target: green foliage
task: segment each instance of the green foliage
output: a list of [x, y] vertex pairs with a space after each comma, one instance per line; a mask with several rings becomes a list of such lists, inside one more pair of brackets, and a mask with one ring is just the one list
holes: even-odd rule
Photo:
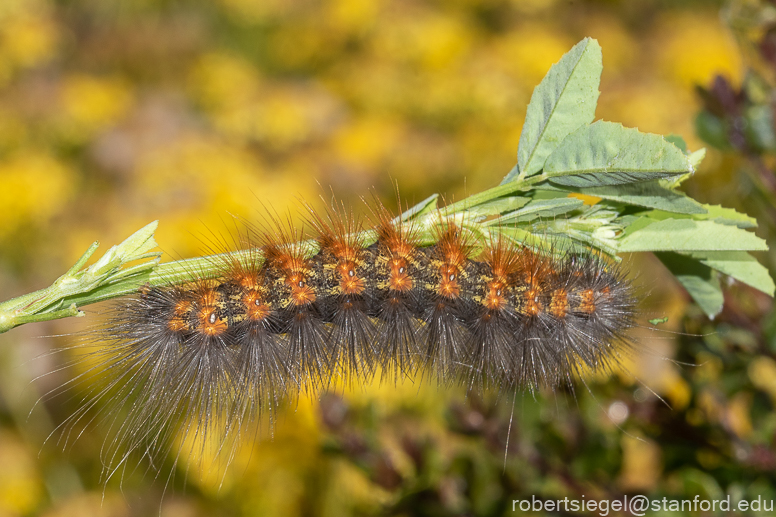
[[532, 202], [526, 207], [506, 214], [499, 220], [499, 224], [509, 223], [528, 222], [540, 218], [551, 218], [582, 208], [583, 204], [581, 200], [574, 198], [553, 198], [555, 199], [537, 200]]
[[664, 187], [659, 180], [655, 180], [614, 186], [606, 186], [587, 188], [580, 190], [584, 194], [623, 204], [655, 209], [670, 212], [684, 214], [705, 214], [706, 210], [701, 204], [681, 193], [669, 188]]
[[[602, 55], [601, 48], [595, 39], [585, 38], [573, 48], [557, 63], [553, 66], [534, 92], [529, 104], [518, 148], [518, 177], [523, 178], [538, 173], [543, 167], [545, 160], [565, 137], [580, 127], [593, 121], [599, 92], [599, 86], [602, 69]], [[514, 175], [509, 174], [502, 183], [513, 181]]]
[[[435, 226], [444, 218], [453, 218], [482, 242], [498, 235], [532, 247], [565, 251], [585, 250], [589, 246], [615, 258], [621, 252], [655, 252], [710, 317], [720, 312], [723, 298], [717, 273], [727, 274], [772, 296], [775, 287], [766, 270], [746, 252], [767, 249], [766, 242], [746, 230], [757, 225], [754, 219], [727, 208], [702, 205], [674, 189], [694, 173], [705, 151], [689, 153], [682, 138], [672, 135], [666, 138], [606, 121], [593, 122], [602, 67], [601, 48], [595, 40], [586, 38], [571, 49], [549, 72], [533, 92], [519, 143], [517, 164], [500, 185], [438, 210], [438, 195], [433, 195], [401, 215], [401, 220], [414, 222], [419, 230], [421, 244], [433, 243]], [[122, 269], [126, 262], [157, 257], [148, 251], [154, 246], [151, 224], [120, 245], [111, 249], [96, 265], [78, 273], [93, 249], [67, 274], [46, 291], [45, 303], [19, 304], [36, 293], [0, 305], [0, 332], [19, 324], [51, 318], [66, 306], [60, 317], [77, 314], [76, 307], [133, 292], [144, 280], [154, 285], [185, 281], [192, 271], [202, 276], [217, 273], [217, 262], [207, 257], [163, 265], [150, 272], [155, 263], [146, 263], [129, 270]], [[314, 242], [300, 243], [311, 254], [317, 250]]]
[[[592, 121], [599, 92], [600, 52], [594, 40], [586, 39], [579, 43], [553, 67], [535, 91], [528, 109], [518, 152], [518, 164], [501, 185], [520, 184], [520, 190], [533, 189], [524, 194], [535, 199], [518, 210], [502, 214], [490, 227], [503, 230], [505, 225], [514, 225], [525, 232], [506, 231], [511, 237], [526, 242], [528, 234], [540, 238], [557, 233], [610, 254], [625, 252], [665, 252], [658, 255], [710, 317], [721, 311], [722, 297], [718, 273], [726, 274], [773, 296], [775, 287], [766, 269], [746, 252], [767, 249], [766, 242], [745, 229], [756, 227], [756, 220], [731, 209], [700, 204], [674, 189], [695, 172], [706, 150], [689, 153], [683, 138], [673, 135], [666, 138], [610, 122]], [[553, 192], [548, 183], [561, 186], [564, 190], [555, 192], [556, 199], [536, 199], [538, 192]], [[600, 199], [597, 203], [586, 205], [566, 196], [575, 193]], [[565, 222], [548, 221], [561, 215], [567, 218]], [[588, 225], [578, 225], [584, 219]]]
[[[127, 287], [136, 290], [147, 281], [152, 270], [158, 264], [161, 252], [151, 251], [158, 247], [153, 235], [159, 222], [154, 221], [139, 230], [120, 244], [112, 247], [95, 263], [84, 268], [85, 264], [96, 250], [100, 243], [94, 242], [75, 264], [49, 287], [8, 301], [0, 304], [0, 333], [25, 323], [55, 319], [70, 316], [83, 316], [78, 307], [125, 294]], [[133, 261], [138, 264], [129, 266]]]
[[598, 121], [588, 126], [583, 126], [566, 138], [548, 158], [544, 166], [545, 172], [553, 183], [576, 187], [590, 187], [627, 184], [663, 178], [694, 171], [688, 159], [679, 149], [660, 136], [642, 133], [635, 129], [625, 128], [621, 125], [609, 122]]
[[678, 252], [695, 251], [758, 250], [768, 250], [765, 241], [757, 237], [752, 233], [744, 231], [737, 227], [709, 221], [697, 221], [690, 219], [669, 218], [662, 220], [655, 220], [645, 217], [639, 221], [642, 226], [619, 241], [618, 250], [626, 252], [651, 251], [674, 251]]
[[666, 252], [657, 252], [656, 255], [688, 292], [692, 295], [694, 300], [707, 315], [716, 316], [722, 309], [724, 299], [717, 273], [709, 267], [703, 264], [699, 265], [692, 258], [678, 253]]

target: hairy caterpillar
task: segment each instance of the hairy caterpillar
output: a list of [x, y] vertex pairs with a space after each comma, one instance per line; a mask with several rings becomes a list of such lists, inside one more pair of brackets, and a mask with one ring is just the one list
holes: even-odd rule
[[217, 278], [201, 278], [193, 270], [191, 282], [163, 287], [144, 287], [136, 295], [114, 302], [103, 325], [89, 332], [87, 346], [98, 345], [81, 359], [90, 365], [65, 388], [81, 383], [88, 387], [79, 410], [65, 422], [65, 442], [81, 421], [91, 421], [96, 410], [112, 429], [102, 456], [108, 478], [128, 462], [133, 451], [150, 457], [152, 466], [178, 436], [180, 443], [215, 443], [216, 451], [229, 450], [228, 441], [240, 435], [261, 412], [274, 412], [280, 403], [302, 394], [316, 396], [339, 380], [364, 383], [377, 375], [394, 380], [400, 377], [435, 377], [442, 383], [463, 382], [469, 389], [526, 390], [569, 384], [582, 373], [607, 371], [620, 360], [637, 305], [633, 287], [619, 266], [591, 254], [540, 253], [501, 237], [481, 244], [466, 226], [441, 215], [433, 228], [434, 242], [423, 248], [414, 225], [393, 217], [380, 205], [371, 232], [365, 232], [347, 211], [331, 208], [322, 214], [310, 211], [316, 251], [311, 254], [300, 243], [302, 235], [275, 222], [269, 231], [251, 227], [243, 239], [249, 252], [218, 254], [221, 273]]

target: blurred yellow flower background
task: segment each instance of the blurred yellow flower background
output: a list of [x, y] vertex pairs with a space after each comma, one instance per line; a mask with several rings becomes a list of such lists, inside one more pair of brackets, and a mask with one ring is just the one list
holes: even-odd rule
[[[48, 285], [71, 265], [95, 238], [110, 246], [151, 220], [160, 220], [157, 238], [168, 259], [196, 255], [207, 245], [209, 231], [226, 232], [233, 216], [255, 221], [264, 205], [298, 216], [299, 197], [313, 202], [332, 192], [364, 214], [360, 198], [374, 192], [395, 207], [394, 181], [408, 204], [437, 192], [456, 200], [499, 182], [513, 165], [525, 109], [533, 89], [554, 62], [583, 36], [598, 38], [603, 48], [604, 66], [598, 117], [653, 132], [682, 134], [694, 150], [702, 145], [693, 133], [692, 119], [698, 108], [692, 87], [722, 73], [738, 83], [742, 67], [737, 49], [721, 23], [714, 2], [639, 2], [532, 0], [377, 1], [355, 0], [231, 0], [178, 2], [146, 0], [4, 0], [0, 6], [0, 280], [4, 300]], [[82, 321], [15, 329], [0, 341], [0, 414], [0, 516], [41, 514], [50, 516], [158, 514], [169, 515], [357, 515], [375, 512], [391, 498], [390, 481], [370, 478], [364, 470], [327, 453], [318, 403], [302, 402], [281, 415], [273, 434], [266, 427], [254, 449], [241, 452], [221, 485], [197, 463], [176, 466], [178, 481], [190, 469], [187, 488], [174, 481], [164, 499], [165, 477], [127, 471], [125, 499], [116, 481], [103, 490], [98, 478], [99, 431], [90, 431], [65, 455], [50, 442], [36, 458], [44, 438], [66, 414], [43, 404], [29, 421], [24, 416], [40, 393], [68, 378], [60, 371], [29, 387], [30, 378], [56, 368], [55, 358], [30, 359], [54, 342], [31, 337], [83, 328]], [[390, 451], [381, 460], [405, 477], [417, 469], [399, 435], [438, 443], [438, 472], [444, 472], [445, 453], [473, 447], [466, 439], [452, 440], [441, 430], [447, 404], [465, 396], [459, 391], [390, 384], [347, 392], [347, 403], [392, 422], [373, 438]], [[632, 440], [622, 448], [626, 456], [620, 482], [632, 485], [638, 465], [648, 465], [654, 483], [662, 467], [654, 445]], [[737, 432], [747, 434], [746, 399], [733, 408], [716, 408], [709, 397], [708, 414], [739, 414]], [[681, 405], [683, 379], [667, 376], [655, 389]], [[775, 365], [761, 361], [750, 368], [751, 376], [774, 392], [767, 378]], [[409, 415], [425, 415], [424, 426], [416, 429]], [[461, 491], [450, 485], [452, 506]]]

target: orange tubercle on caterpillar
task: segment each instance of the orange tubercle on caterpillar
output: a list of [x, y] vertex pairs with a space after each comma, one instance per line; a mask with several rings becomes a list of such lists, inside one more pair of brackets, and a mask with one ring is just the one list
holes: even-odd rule
[[190, 301], [182, 300], [175, 305], [173, 313], [168, 323], [169, 330], [176, 332], [187, 330], [189, 328], [189, 324], [187, 320], [188, 315], [192, 307]]
[[227, 324], [217, 316], [216, 311], [214, 307], [204, 307], [198, 312], [197, 317], [199, 321], [201, 332], [209, 336], [214, 336], [223, 333], [227, 328]]
[[220, 301], [215, 290], [208, 290], [201, 294], [199, 298], [194, 301], [193, 305], [197, 307], [196, 318], [198, 322], [197, 330], [208, 336], [215, 336], [224, 332], [228, 327], [226, 322], [218, 315], [219, 305]]
[[378, 210], [378, 221], [375, 230], [378, 237], [378, 242], [388, 250], [393, 257], [404, 259], [409, 259], [414, 253], [417, 247], [417, 235], [411, 225], [400, 222], [394, 223], [391, 216], [384, 207], [380, 206]]
[[304, 274], [300, 272], [295, 272], [285, 279], [286, 284], [291, 287], [291, 299], [293, 304], [298, 306], [307, 305], [314, 302], [316, 298], [316, 295], [314, 291], [307, 283]]
[[468, 258], [471, 246], [465, 243], [462, 237], [461, 230], [452, 224], [448, 224], [448, 228], [440, 237], [436, 245], [440, 249], [440, 253], [445, 263], [458, 268]]
[[561, 319], [565, 317], [568, 311], [569, 304], [568, 301], [568, 292], [564, 288], [559, 288], [552, 293], [549, 311], [555, 318]]
[[591, 314], [595, 313], [596, 307], [595, 298], [596, 292], [592, 289], [584, 289], [580, 294], [580, 302], [578, 310], [584, 313]]
[[488, 309], [496, 311], [501, 309], [506, 305], [507, 301], [503, 295], [505, 284], [499, 280], [491, 281], [487, 286], [487, 294], [483, 303]]
[[241, 286], [249, 291], [253, 290], [257, 290], [261, 285], [258, 277], [255, 272], [252, 273], [239, 271], [233, 276], [233, 280], [237, 282]]
[[262, 321], [269, 315], [271, 308], [266, 304], [265, 304], [260, 293], [256, 290], [249, 290], [242, 296], [241, 300], [245, 307], [247, 318], [253, 321]]
[[358, 276], [355, 271], [357, 266], [353, 260], [345, 260], [343, 263], [342, 258], [337, 268], [340, 275], [340, 288], [343, 294], [362, 294], [365, 288], [365, 283], [364, 279]]
[[408, 272], [408, 261], [404, 258], [392, 258], [390, 261], [390, 267], [389, 288], [394, 291], [407, 292], [413, 289], [413, 281]]
[[537, 316], [542, 312], [543, 306], [540, 302], [541, 291], [536, 287], [531, 287], [523, 293], [525, 301], [524, 306], [525, 313], [530, 316]]
[[459, 272], [459, 268], [450, 264], [445, 264], [440, 269], [440, 276], [441, 278], [438, 290], [439, 294], [447, 298], [457, 298], [460, 294], [460, 288], [457, 280]]

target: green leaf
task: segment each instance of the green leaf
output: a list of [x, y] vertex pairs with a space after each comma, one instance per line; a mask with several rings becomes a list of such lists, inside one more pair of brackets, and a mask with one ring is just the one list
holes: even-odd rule
[[406, 221], [413, 218], [419, 217], [436, 209], [439, 195], [435, 193], [401, 214], [398, 219], [401, 221]]
[[695, 151], [688, 156], [688, 158], [693, 169], [693, 170], [697, 170], [700, 164], [706, 155], [706, 148], [702, 148], [696, 151]]
[[498, 226], [491, 229], [492, 234], [500, 234], [519, 244], [525, 245], [535, 250], [555, 256], [561, 257], [565, 256], [569, 253], [589, 253], [589, 247], [580, 245], [575, 242], [564, 235], [549, 235], [545, 233], [539, 235], [518, 227], [512, 226]]
[[[734, 251], [767, 250], [767, 246], [764, 240], [751, 233], [734, 226], [719, 224], [709, 221], [697, 221], [689, 219], [666, 219], [649, 224], [623, 236], [618, 242], [618, 251], [623, 252], [652, 251]], [[646, 224], [640, 220], [636, 224]]]
[[692, 259], [676, 253], [654, 253], [672, 273], [706, 314], [711, 318], [717, 315], [722, 309], [724, 299], [718, 276], [711, 268]]
[[702, 111], [696, 116], [695, 123], [695, 128], [698, 135], [702, 140], [713, 147], [722, 150], [726, 150], [730, 148], [728, 136], [728, 131], [724, 121], [707, 111]]
[[719, 205], [702, 205], [707, 212], [702, 215], [692, 216], [696, 220], [710, 220], [720, 224], [736, 226], [743, 229], [754, 228], [758, 226], [756, 219], [744, 214], [738, 212], [733, 209], [723, 207]]
[[518, 178], [520, 171], [518, 164], [515, 164], [513, 167], [504, 178], [499, 185], [503, 185], [512, 181]]
[[531, 201], [531, 197], [511, 196], [496, 199], [476, 206], [466, 212], [475, 218], [481, 218], [501, 214], [520, 209]]
[[749, 142], [756, 148], [762, 150], [772, 150], [776, 149], [776, 134], [774, 131], [774, 124], [772, 108], [769, 102], [768, 104], [751, 106], [745, 112], [745, 116], [748, 123], [746, 127], [746, 132]]
[[663, 210], [668, 212], [688, 214], [702, 214], [707, 213], [703, 206], [685, 195], [661, 186], [657, 180], [614, 186], [606, 186], [581, 189], [581, 193], [620, 203]]
[[[627, 225], [620, 238], [620, 243], [627, 236], [636, 232], [654, 223], [656, 221], [648, 217], [644, 216], [630, 216], [626, 223], [625, 218], [618, 219], [624, 224], [628, 224]], [[635, 221], [633, 218], [635, 217]]]
[[549, 218], [581, 208], [584, 204], [580, 199], [564, 197], [560, 198], [533, 201], [525, 207], [514, 212], [505, 215], [501, 218], [493, 221], [496, 224], [502, 225], [507, 223], [522, 222], [530, 221], [540, 217]]
[[744, 251], [727, 251], [725, 252], [692, 252], [687, 255], [703, 264], [740, 281], [771, 296], [775, 294], [776, 287], [767, 269], [748, 253]]
[[545, 183], [541, 183], [536, 186], [531, 193], [533, 200], [546, 199], [564, 198], [569, 197], [569, 192], [576, 192], [573, 190], [563, 188]]
[[650, 324], [656, 326], [660, 324], [666, 323], [668, 321], [669, 317], [665, 316], [667, 317], [657, 318], [656, 318], [648, 320]]
[[116, 271], [126, 263], [147, 258], [158, 257], [161, 253], [148, 253], [158, 247], [154, 237], [154, 233], [158, 225], [158, 221], [154, 221], [137, 231], [121, 243], [112, 247], [94, 264], [88, 267], [84, 272], [84, 282], [90, 281], [97, 282]]
[[544, 171], [552, 182], [573, 187], [590, 187], [638, 182], [687, 173], [693, 170], [687, 157], [675, 146], [658, 135], [640, 132], [633, 128], [626, 128], [616, 123], [600, 121], [590, 125], [582, 127], [567, 137], [561, 144], [548, 158], [545, 164]]
[[665, 136], [665, 140], [676, 146], [678, 148], [685, 154], [688, 154], [688, 150], [687, 145], [684, 139], [679, 135], [673, 134]]
[[503, 179], [502, 184], [507, 183], [518, 177], [522, 178], [533, 175], [541, 170], [546, 159], [568, 134], [580, 127], [593, 121], [599, 93], [599, 87], [602, 70], [602, 58], [601, 47], [595, 39], [585, 38], [564, 55], [558, 63], [554, 64], [539, 85], [535, 88], [528, 106], [519, 144], [517, 156], [519, 173], [514, 170]]
[[641, 218], [639, 216], [631, 214], [621, 216], [616, 217], [616, 223], [627, 232], [627, 228], [633, 226], [635, 222]]
[[[136, 281], [140, 275], [147, 278], [158, 263], [161, 253], [150, 251], [158, 247], [153, 235], [159, 222], [154, 221], [136, 232], [121, 243], [112, 247], [95, 263], [83, 270], [80, 270], [98, 247], [98, 243], [94, 242], [75, 264], [49, 287], [0, 304], [0, 333], [22, 324], [71, 316], [81, 316], [78, 301], [82, 299], [87, 303], [95, 303], [110, 288], [111, 284], [132, 280]], [[131, 289], [136, 289], [141, 283], [135, 283]], [[99, 293], [95, 293], [98, 289], [105, 287]], [[136, 263], [125, 268], [131, 262]]]
[[688, 160], [692, 168], [691, 172], [674, 176], [659, 181], [664, 187], [672, 189], [677, 187], [686, 180], [693, 175], [695, 171], [699, 168], [700, 164], [705, 157], [706, 153], [705, 147], [688, 154]]

